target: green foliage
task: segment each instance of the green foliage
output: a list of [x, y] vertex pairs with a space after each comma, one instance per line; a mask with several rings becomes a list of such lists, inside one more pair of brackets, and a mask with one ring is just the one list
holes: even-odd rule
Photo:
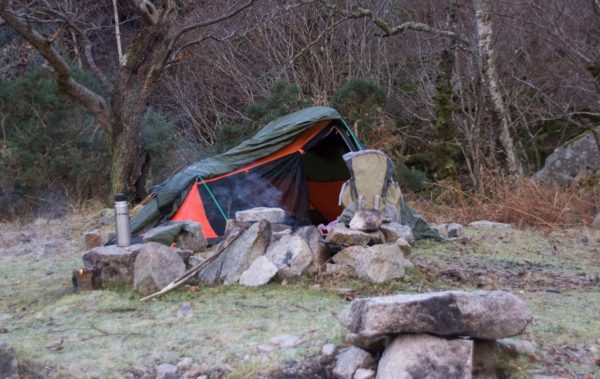
[[372, 79], [364, 78], [352, 78], [348, 83], [337, 89], [332, 98], [332, 105], [352, 123], [356, 123], [363, 132], [368, 132], [368, 130], [376, 121], [376, 117], [387, 100], [387, 96], [384, 90], [377, 82]]
[[225, 123], [218, 126], [214, 144], [212, 149], [213, 153], [221, 153], [237, 145], [250, 137], [257, 130], [250, 125]]
[[248, 115], [255, 125], [261, 127], [265, 125], [269, 122], [277, 118], [301, 109], [311, 105], [311, 102], [303, 99], [299, 88], [295, 85], [290, 84], [284, 81], [276, 81], [273, 87], [271, 95], [264, 101], [256, 103], [248, 106], [246, 110]]
[[91, 116], [65, 96], [59, 94], [55, 81], [49, 78], [49, 74], [41, 69], [25, 73], [21, 78], [14, 80], [0, 80], [0, 120], [2, 128], [0, 138], [0, 212], [11, 211], [33, 197], [47, 198], [54, 189], [58, 188], [80, 200], [92, 197], [105, 191], [109, 182], [109, 172], [107, 151], [103, 133], [99, 129]]
[[142, 141], [146, 152], [150, 155], [151, 163], [151, 176], [155, 181], [159, 182], [167, 178], [172, 172], [172, 168], [170, 164], [171, 152], [176, 147], [177, 141], [173, 126], [159, 113], [150, 108], [146, 113], [142, 125]]
[[424, 172], [414, 169], [409, 168], [403, 161], [399, 160], [395, 160], [395, 175], [398, 180], [401, 187], [404, 191], [408, 190], [416, 192], [426, 189], [428, 187], [426, 183], [427, 181], [427, 176]]

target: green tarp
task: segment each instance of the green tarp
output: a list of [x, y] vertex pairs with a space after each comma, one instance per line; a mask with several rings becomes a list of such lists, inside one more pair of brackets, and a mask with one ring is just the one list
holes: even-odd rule
[[[202, 160], [187, 167], [165, 182], [156, 196], [145, 205], [132, 220], [131, 224], [132, 232], [136, 234], [151, 227], [162, 217], [170, 218], [175, 214], [190, 185], [199, 178], [207, 179], [236, 170], [271, 154], [292, 142], [298, 135], [317, 122], [327, 120], [343, 120], [340, 114], [335, 110], [328, 107], [316, 106], [299, 111], [274, 120], [261, 129], [256, 135], [224, 153]], [[402, 213], [403, 222], [414, 228], [414, 238], [439, 238], [439, 234], [427, 226], [426, 222], [411, 208], [403, 202]]]

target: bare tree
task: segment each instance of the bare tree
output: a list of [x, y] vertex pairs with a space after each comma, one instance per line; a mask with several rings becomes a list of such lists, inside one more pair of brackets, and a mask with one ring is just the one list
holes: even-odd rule
[[[197, 30], [211, 26], [234, 17], [252, 5], [256, 0], [248, 0], [228, 7], [217, 16], [199, 21], [194, 12], [202, 11], [192, 2], [180, 4], [174, 0], [134, 0], [133, 4], [142, 20], [132, 33], [124, 52], [122, 61], [117, 64], [114, 84], [110, 82], [96, 64], [92, 51], [94, 46], [88, 37], [87, 29], [81, 28], [78, 22], [76, 10], [69, 7], [67, 3], [51, 3], [47, 0], [28, 2], [0, 0], [0, 16], [6, 24], [32, 45], [47, 61], [61, 90], [78, 101], [90, 111], [107, 134], [112, 160], [111, 176], [113, 193], [124, 192], [131, 198], [144, 195], [144, 177], [149, 159], [143, 148], [141, 138], [141, 126], [148, 100], [168, 64], [184, 50], [203, 42], [203, 38], [192, 38]], [[83, 43], [87, 67], [101, 82], [109, 95], [103, 96], [75, 79], [67, 59], [55, 42], [64, 29], [72, 30]], [[41, 32], [48, 29], [49, 24], [55, 29], [49, 34]]]

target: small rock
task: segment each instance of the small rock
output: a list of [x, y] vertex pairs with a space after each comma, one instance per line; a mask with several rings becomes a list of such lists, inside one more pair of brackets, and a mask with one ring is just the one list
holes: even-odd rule
[[278, 272], [278, 268], [265, 256], [261, 256], [254, 260], [248, 269], [241, 274], [239, 281], [240, 284], [245, 286], [254, 287], [260, 286], [268, 283]]
[[237, 211], [235, 214], [235, 218], [237, 221], [250, 222], [256, 222], [264, 220], [272, 224], [275, 223], [283, 223], [285, 219], [285, 213], [283, 209], [279, 208], [259, 207], [241, 211]]
[[265, 256], [278, 268], [278, 272], [281, 276], [286, 277], [300, 276], [303, 272], [312, 262], [312, 253], [309, 247], [306, 243], [304, 239], [296, 235], [284, 235], [279, 240], [270, 244], [266, 252]]
[[353, 333], [348, 333], [345, 338], [346, 342], [362, 349], [374, 353], [379, 353], [383, 351], [391, 341], [393, 339], [389, 335], [385, 335], [373, 337], [362, 337], [357, 334]]
[[183, 358], [178, 362], [177, 367], [178, 372], [182, 372], [187, 371], [191, 369], [193, 365], [193, 359], [189, 357], [185, 357], [187, 358]]
[[274, 344], [278, 345], [283, 348], [288, 348], [293, 347], [299, 344], [301, 339], [298, 336], [286, 334], [282, 334], [271, 338], [270, 341], [273, 345]]
[[374, 370], [370, 369], [358, 368], [360, 369], [357, 369], [353, 377], [353, 379], [375, 379], [376, 372]]
[[536, 352], [536, 348], [535, 344], [529, 341], [523, 340], [506, 338], [497, 340], [497, 342], [501, 349], [510, 354], [517, 355], [524, 355], [534, 360], [538, 359]]
[[341, 379], [352, 379], [356, 371], [361, 368], [368, 369], [375, 367], [375, 362], [372, 356], [368, 352], [356, 347], [352, 346], [343, 350], [337, 355], [335, 364], [333, 371], [334, 376]]
[[7, 379], [19, 379], [18, 369], [18, 365], [14, 351], [10, 345], [5, 341], [0, 340], [0, 378]]
[[62, 350], [64, 347], [64, 338], [61, 338], [57, 340], [49, 343], [45, 345], [45, 348], [49, 350], [50, 351], [56, 352]]
[[182, 303], [177, 312], [177, 317], [180, 318], [189, 318], [193, 315], [193, 311], [190, 303], [189, 302], [186, 302]]
[[594, 218], [592, 224], [591, 223], [592, 228], [600, 230], [600, 212], [598, 212]]
[[485, 220], [481, 220], [479, 221], [475, 221], [468, 224], [469, 227], [479, 229], [500, 228], [509, 228], [511, 224], [496, 222]]
[[464, 229], [462, 225], [457, 223], [452, 222], [447, 225], [447, 234], [448, 238], [458, 238], [464, 235]]
[[384, 235], [381, 231], [371, 232], [369, 233], [351, 229], [346, 227], [343, 223], [337, 223], [326, 237], [326, 241], [329, 243], [344, 246], [351, 246], [360, 245], [365, 246], [375, 244], [383, 243], [384, 239]]
[[326, 245], [324, 239], [316, 226], [313, 225], [309, 225], [298, 228], [293, 234], [302, 238], [303, 238], [309, 247], [312, 253], [312, 264], [310, 269], [314, 272], [320, 272], [331, 257], [331, 254]]
[[472, 368], [473, 340], [448, 340], [425, 334], [416, 335], [403, 335], [396, 338], [385, 350], [379, 362], [377, 369], [377, 379], [410, 378], [471, 378]]
[[414, 244], [414, 237], [413, 232], [411, 227], [394, 222], [390, 222], [388, 223], [383, 223], [380, 228], [383, 233], [385, 237], [385, 241], [389, 243], [398, 240], [400, 237], [407, 241], [410, 245]]
[[154, 242], [150, 242], [143, 245], [143, 246], [136, 258], [134, 266], [134, 289], [139, 292], [145, 294], [149, 294], [158, 291], [182, 275], [185, 271], [185, 263], [174, 249]]
[[376, 210], [366, 210], [360, 209], [355, 212], [348, 226], [352, 229], [367, 232], [371, 232], [379, 230], [382, 223], [381, 213]]
[[93, 230], [85, 232], [83, 236], [84, 244], [85, 249], [88, 250], [93, 248], [98, 247], [103, 245], [102, 240], [101, 234], [99, 229], [95, 229], [97, 230]]
[[334, 355], [337, 349], [336, 345], [331, 343], [323, 345], [323, 346], [321, 350], [321, 355], [325, 357], [330, 357]]
[[178, 379], [177, 371], [177, 367], [174, 365], [166, 363], [161, 363], [163, 364], [160, 364], [155, 367], [156, 375], [155, 379]]
[[325, 272], [329, 275], [336, 276], [350, 277], [356, 275], [356, 274], [355, 270], [351, 267], [347, 265], [343, 264], [339, 264], [327, 263]]

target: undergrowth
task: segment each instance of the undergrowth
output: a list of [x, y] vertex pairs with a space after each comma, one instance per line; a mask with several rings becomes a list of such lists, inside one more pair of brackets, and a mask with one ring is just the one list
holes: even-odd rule
[[477, 220], [488, 220], [508, 223], [521, 227], [531, 226], [555, 229], [590, 225], [596, 213], [600, 211], [600, 177], [585, 177], [570, 185], [564, 186], [538, 184], [527, 178], [515, 178], [495, 176], [487, 176], [478, 191], [464, 191], [457, 183], [444, 181], [433, 183], [432, 188], [426, 195], [410, 196], [409, 202], [429, 220], [439, 222], [453, 221], [466, 223]]

